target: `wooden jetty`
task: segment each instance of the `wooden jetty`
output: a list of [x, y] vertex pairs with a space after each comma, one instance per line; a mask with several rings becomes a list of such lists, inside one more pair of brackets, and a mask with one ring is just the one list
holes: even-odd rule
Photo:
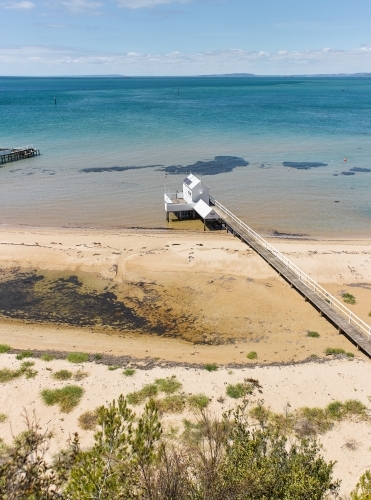
[[0, 164], [2, 164], [32, 157], [40, 155], [40, 150], [32, 146], [24, 146], [26, 147], [15, 148], [9, 149], [11, 148], [0, 148]]
[[227, 230], [239, 238], [256, 252], [282, 277], [294, 288], [323, 316], [338, 329], [339, 334], [343, 334], [367, 355], [371, 357], [371, 327], [358, 317], [340, 301], [328, 292], [271, 245], [210, 195], [210, 203], [220, 219], [225, 225]]
[[233, 234], [238, 237], [255, 251], [281, 276], [309, 302], [330, 322], [338, 329], [339, 334], [343, 334], [349, 339], [361, 350], [371, 358], [371, 327], [357, 316], [340, 301], [316, 282], [276, 249], [209, 194], [209, 187], [194, 175], [190, 174], [183, 181], [183, 191], [174, 193], [164, 193], [166, 220], [169, 221], [169, 214], [174, 213], [178, 219], [200, 217], [204, 222], [204, 229], [207, 222], [217, 221]]

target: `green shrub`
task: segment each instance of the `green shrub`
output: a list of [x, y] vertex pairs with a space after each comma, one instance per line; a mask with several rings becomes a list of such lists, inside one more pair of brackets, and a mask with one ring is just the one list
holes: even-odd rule
[[108, 365], [108, 370], [110, 371], [114, 371], [120, 368], [118, 365], [110, 365], [109, 367]]
[[257, 353], [258, 352], [252, 351], [250, 352], [246, 355], [247, 358], [251, 360], [256, 359], [257, 359], [258, 356]]
[[89, 360], [89, 354], [80, 352], [72, 352], [67, 355], [66, 358], [69, 362], [76, 363], [81, 363], [88, 362]]
[[184, 395], [178, 394], [171, 394], [162, 399], [156, 399], [155, 402], [158, 409], [160, 413], [181, 413], [185, 408], [186, 403], [186, 399]]
[[5, 344], [0, 344], [0, 354], [6, 353], [10, 350], [12, 349], [9, 345]]
[[207, 363], [209, 364], [205, 364], [204, 367], [207, 371], [211, 372], [213, 371], [217, 371], [218, 369], [218, 365], [215, 363]]
[[314, 338], [319, 338], [320, 336], [318, 332], [314, 331], [308, 331], [307, 333], [307, 337]]
[[346, 354], [345, 350], [341, 348], [329, 348], [329, 347], [325, 349], [324, 353], [327, 355], [335, 355]]
[[101, 354], [97, 353], [95, 354], [94, 355], [94, 359], [97, 360], [101, 360], [103, 356]]
[[171, 376], [173, 377], [168, 377], [164, 379], [157, 379], [156, 378], [155, 383], [158, 388], [159, 392], [163, 392], [167, 394], [172, 394], [178, 391], [182, 386], [182, 384], [177, 380], [175, 375]]
[[33, 357], [33, 352], [29, 350], [25, 351], [23, 351], [20, 353], [16, 355], [16, 359], [19, 360], [21, 360], [28, 357]]
[[135, 369], [129, 368], [128, 368], [123, 371], [123, 375], [128, 376], [126, 377], [130, 377], [134, 375], [135, 373]]
[[319, 356], [315, 354], [311, 354], [309, 357], [312, 359], [319, 359]]
[[346, 292], [342, 294], [342, 298], [345, 303], [353, 305], [356, 303], [356, 299], [353, 295]]
[[148, 398], [155, 397], [158, 393], [158, 388], [156, 384], [148, 384], [138, 391], [132, 392], [134, 393], [129, 393], [126, 398], [129, 404], [134, 405], [138, 405], [142, 403]]
[[355, 489], [351, 493], [351, 500], [370, 500], [371, 498], [371, 471], [367, 470], [360, 478], [359, 482], [357, 484]]
[[245, 385], [241, 383], [238, 383], [234, 385], [233, 384], [229, 384], [226, 389], [226, 393], [229, 397], [234, 399], [238, 399], [246, 395], [246, 389]]
[[0, 413], [0, 423], [3, 423], [7, 420], [8, 416], [6, 414], [2, 413]]
[[98, 412], [99, 411], [95, 410], [94, 411], [88, 410], [80, 415], [78, 419], [78, 425], [84, 430], [94, 430], [96, 427], [98, 423]]
[[189, 406], [190, 407], [196, 409], [202, 409], [206, 408], [209, 404], [210, 403], [210, 399], [204, 394], [195, 394], [187, 397], [187, 402]]
[[42, 355], [40, 359], [46, 362], [49, 362], [55, 359], [56, 358], [52, 355], [48, 353], [43, 355]]
[[348, 358], [354, 358], [355, 356], [353, 353], [349, 352], [347, 352], [346, 355]]
[[72, 372], [69, 371], [65, 369], [62, 369], [62, 370], [55, 372], [52, 376], [54, 379], [59, 380], [67, 380], [71, 379], [73, 375]]
[[83, 388], [76, 386], [72, 385], [68, 385], [63, 388], [59, 389], [45, 389], [41, 392], [41, 396], [43, 400], [46, 405], [50, 406], [58, 404], [62, 412], [67, 413], [71, 412], [74, 407], [78, 405], [82, 396], [84, 392]]
[[368, 314], [369, 317], [371, 317], [371, 310]]

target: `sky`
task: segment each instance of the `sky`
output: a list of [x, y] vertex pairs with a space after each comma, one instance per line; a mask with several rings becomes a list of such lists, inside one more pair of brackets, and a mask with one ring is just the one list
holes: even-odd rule
[[45, 76], [118, 74], [128, 76], [174, 76], [246, 73], [265, 75], [371, 72], [371, 0], [361, 0], [212, 0], [0, 0], [0, 76]]

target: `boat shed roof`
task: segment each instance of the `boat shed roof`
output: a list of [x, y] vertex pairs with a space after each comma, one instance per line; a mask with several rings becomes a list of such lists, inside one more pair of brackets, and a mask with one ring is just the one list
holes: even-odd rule
[[214, 219], [218, 216], [217, 215], [214, 211], [212, 206], [207, 205], [203, 200], [199, 200], [195, 206], [194, 205], [194, 210], [205, 220], [210, 219]]
[[196, 186], [202, 181], [192, 174], [189, 174], [183, 181], [183, 183], [187, 185], [190, 189], [192, 189]]

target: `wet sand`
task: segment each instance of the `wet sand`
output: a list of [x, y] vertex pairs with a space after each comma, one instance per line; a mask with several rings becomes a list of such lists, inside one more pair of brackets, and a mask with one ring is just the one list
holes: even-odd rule
[[[246, 354], [255, 350], [261, 363], [301, 361], [311, 355], [322, 356], [326, 347], [340, 347], [350, 352], [356, 352], [354, 346], [329, 323], [256, 254], [239, 240], [224, 232], [114, 231], [97, 232], [93, 230], [43, 229], [15, 229], [0, 229], [0, 341], [22, 348], [22, 341], [37, 349], [80, 350], [95, 352], [127, 353], [136, 357], [149, 356], [200, 363], [208, 360], [220, 363], [247, 363]], [[337, 242], [281, 240], [273, 239], [275, 246], [336, 296], [347, 290], [356, 296], [356, 304], [350, 307], [366, 321], [371, 307], [370, 241], [345, 241]], [[308, 331], [318, 331], [320, 338], [307, 338]]]

